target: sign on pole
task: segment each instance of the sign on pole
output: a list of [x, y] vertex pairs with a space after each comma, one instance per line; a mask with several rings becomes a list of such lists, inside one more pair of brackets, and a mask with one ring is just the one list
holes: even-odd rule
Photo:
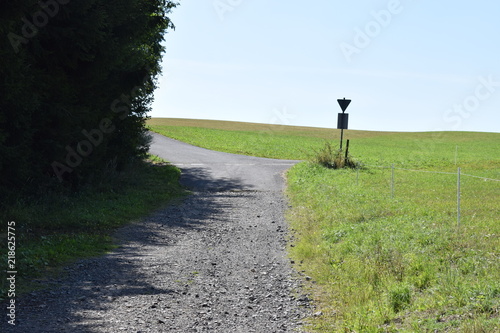
[[349, 114], [345, 113], [339, 113], [338, 116], [338, 122], [337, 129], [348, 129], [348, 118]]
[[343, 112], [338, 114], [338, 120], [337, 129], [341, 129], [340, 149], [342, 150], [343, 135], [343, 131], [344, 129], [348, 129], [348, 118], [349, 114], [344, 112], [352, 101], [348, 99], [342, 98], [344, 99], [339, 99], [337, 100]]
[[344, 98], [343, 99], [339, 99], [337, 100], [343, 112], [345, 112], [345, 111], [351, 102], [352, 101]]

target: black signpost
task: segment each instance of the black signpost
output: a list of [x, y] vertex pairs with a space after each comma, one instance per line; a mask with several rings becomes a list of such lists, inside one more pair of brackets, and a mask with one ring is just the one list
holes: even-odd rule
[[337, 129], [341, 129], [340, 150], [342, 150], [343, 140], [343, 133], [344, 129], [348, 129], [348, 118], [349, 114], [344, 112], [352, 101], [348, 99], [342, 98], [344, 99], [339, 99], [337, 100], [343, 112], [338, 114], [338, 120]]

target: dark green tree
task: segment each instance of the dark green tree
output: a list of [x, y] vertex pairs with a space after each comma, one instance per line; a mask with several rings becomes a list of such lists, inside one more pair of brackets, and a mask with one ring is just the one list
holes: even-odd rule
[[155, 87], [155, 79], [160, 74], [163, 36], [173, 25], [167, 16], [177, 4], [164, 0], [46, 0], [41, 2], [29, 0], [4, 0], [0, 6], [0, 195], [6, 195], [15, 190], [38, 188], [62, 181], [76, 188], [85, 183], [111, 165], [121, 168], [131, 159], [143, 156], [147, 150], [145, 135], [145, 123]]

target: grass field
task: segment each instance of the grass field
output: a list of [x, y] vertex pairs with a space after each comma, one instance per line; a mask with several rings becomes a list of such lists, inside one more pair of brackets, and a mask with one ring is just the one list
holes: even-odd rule
[[[374, 164], [422, 167], [433, 167], [455, 169], [455, 156], [458, 148], [457, 164], [471, 166], [476, 162], [481, 169], [499, 169], [499, 149], [500, 134], [494, 133], [433, 132], [421, 133], [383, 132], [347, 130], [344, 139], [350, 139], [350, 152], [366, 164]], [[323, 147], [325, 140], [332, 140], [336, 145], [340, 138], [340, 131], [332, 129], [231, 122], [223, 121], [156, 118], [148, 120], [148, 126], [155, 132], [198, 146], [215, 150], [263, 157], [289, 159], [309, 159], [318, 150]], [[403, 149], [406, 154], [400, 154]]]
[[[112, 172], [102, 176], [104, 180], [90, 190], [85, 190], [77, 194], [45, 193], [36, 198], [19, 199], [18, 204], [11, 205], [0, 212], [0, 219], [3, 221], [15, 222], [15, 268], [18, 273], [16, 277], [16, 295], [44, 286], [44, 281], [61, 273], [61, 268], [76, 259], [103, 254], [116, 247], [112, 236], [114, 230], [118, 227], [131, 222], [145, 215], [185, 193], [178, 183], [180, 170], [153, 156], [146, 162], [134, 162], [124, 172], [118, 173]], [[2, 268], [6, 272], [7, 256], [7, 222], [0, 225], [0, 236], [3, 241], [0, 244]], [[0, 282], [0, 300], [6, 297], [8, 288], [7, 280], [3, 278]]]
[[[457, 224], [457, 167], [465, 174], [500, 180], [500, 133], [435, 132], [423, 133], [345, 131], [345, 138], [350, 139], [350, 154], [362, 164], [361, 170], [330, 170], [306, 161], [289, 170], [287, 192], [292, 207], [286, 214], [295, 233], [290, 241], [290, 255], [314, 282], [309, 286], [322, 314], [310, 320], [310, 328], [318, 332], [500, 332], [500, 182], [463, 175], [461, 181], [461, 222]], [[336, 146], [339, 139], [338, 130], [224, 122], [170, 119], [150, 119], [151, 129], [165, 135], [203, 147], [229, 152], [268, 157], [307, 160], [330, 139]], [[393, 188], [392, 183], [391, 165], [395, 166]]]

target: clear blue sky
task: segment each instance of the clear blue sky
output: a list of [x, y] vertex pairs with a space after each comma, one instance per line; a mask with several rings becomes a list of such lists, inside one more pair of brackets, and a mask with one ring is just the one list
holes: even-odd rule
[[152, 117], [209, 119], [337, 128], [337, 113], [341, 112], [336, 100], [345, 97], [351, 99], [349, 129], [393, 131], [425, 131], [448, 130], [500, 132], [500, 2], [488, 0], [470, 1], [361, 0], [357, 1], [317, 0], [310, 1], [227, 0], [180, 0], [181, 4], [170, 15], [177, 29], [166, 34], [163, 72], [153, 106]]

